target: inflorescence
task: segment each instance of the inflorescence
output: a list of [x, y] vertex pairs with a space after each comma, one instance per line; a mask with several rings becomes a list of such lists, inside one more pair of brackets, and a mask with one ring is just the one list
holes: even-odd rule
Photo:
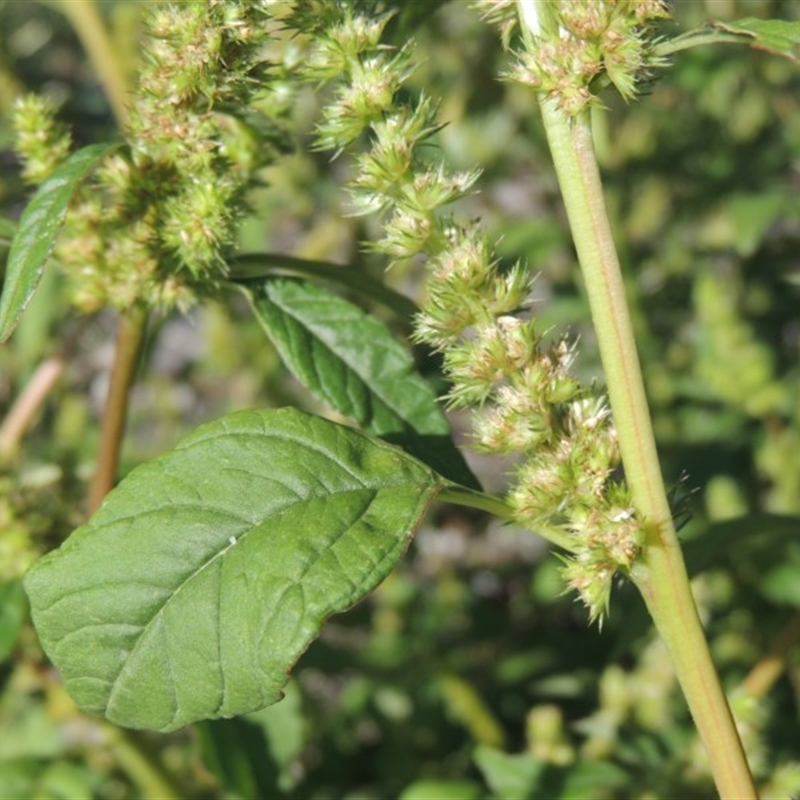
[[[396, 49], [381, 43], [388, 17], [363, 17], [346, 4], [321, 3], [317, 12], [324, 21], [315, 31], [303, 73], [312, 82], [334, 82], [334, 95], [318, 128], [318, 146], [338, 152], [362, 136], [370, 145], [360, 157], [350, 187], [356, 212], [384, 215], [383, 237], [369, 246], [395, 262], [423, 256], [429, 269], [428, 299], [416, 322], [415, 339], [441, 353], [451, 386], [447, 399], [450, 407], [472, 409], [475, 447], [490, 453], [518, 455], [516, 480], [507, 497], [516, 519], [565, 548], [563, 573], [569, 586], [577, 591], [595, 620], [607, 611], [614, 574], [630, 570], [641, 550], [644, 535], [621, 473], [617, 439], [606, 401], [594, 388], [582, 387], [570, 372], [576, 349], [561, 338], [552, 342], [528, 313], [534, 277], [522, 263], [503, 270], [484, 231], [477, 224], [461, 225], [441, 209], [469, 193], [479, 176], [478, 171], [453, 172], [421, 148], [440, 128], [437, 105], [423, 93], [414, 103], [399, 101], [398, 90], [414, 69], [411, 45]], [[654, 1], [605, 3], [598, 0], [571, 0], [552, 3], [562, 42], [567, 41], [563, 70], [520, 53], [512, 76], [549, 95], [558, 94], [564, 107], [574, 114], [592, 100], [593, 80], [603, 71], [626, 97], [633, 93], [634, 76], [646, 63], [641, 26], [664, 12], [662, 4]], [[593, 66], [581, 70], [580, 85], [562, 83], [576, 58]], [[508, 3], [493, 3], [501, 24]], [[533, 39], [541, 57], [544, 40]]]
[[[226, 257], [235, 245], [239, 222], [247, 210], [245, 192], [257, 183], [257, 170], [273, 161], [288, 146], [281, 122], [288, 105], [286, 94], [270, 90], [280, 77], [264, 56], [283, 24], [274, 15], [276, 3], [239, 0], [210, 0], [198, 4], [156, 4], [145, 11], [147, 36], [139, 82], [130, 99], [128, 119], [122, 130], [128, 147], [107, 158], [77, 196], [55, 251], [56, 262], [72, 279], [73, 303], [86, 312], [110, 305], [123, 309], [140, 300], [164, 307], [191, 305], [197, 294], [226, 274]], [[39, 97], [21, 99], [16, 110], [17, 150], [23, 160], [25, 177], [32, 183], [41, 183], [66, 155], [70, 146], [68, 134], [55, 120], [54, 109]]]

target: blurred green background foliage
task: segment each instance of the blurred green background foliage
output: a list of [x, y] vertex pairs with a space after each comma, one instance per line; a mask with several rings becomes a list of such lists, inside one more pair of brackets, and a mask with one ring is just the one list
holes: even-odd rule
[[[282, 703], [243, 718], [202, 724], [169, 736], [123, 733], [75, 711], [36, 645], [19, 579], [31, 562], [61, 541], [78, 523], [94, 457], [114, 320], [110, 312], [79, 319], [69, 311], [59, 272], [51, 268], [11, 343], [0, 349], [0, 415], [8, 411], [40, 361], [63, 352], [67, 369], [19, 451], [0, 473], [0, 798], [154, 797], [167, 785], [186, 798], [391, 798], [619, 798], [708, 797], [713, 790], [699, 745], [668, 664], [636, 595], [620, 585], [602, 632], [588, 627], [583, 609], [563, 595], [554, 558], [534, 535], [460, 509], [435, 508], [399, 569], [366, 601], [330, 622], [300, 662]], [[800, 71], [797, 64], [732, 44], [682, 52], [630, 107], [610, 95], [595, 115], [597, 145], [625, 273], [664, 471], [686, 513], [682, 534], [712, 649], [727, 689], [736, 690], [800, 609], [800, 362]], [[532, 93], [496, 79], [506, 60], [495, 35], [464, 2], [398, 2], [392, 34], [398, 44], [414, 34], [419, 65], [410, 85], [441, 99], [440, 151], [455, 168], [483, 167], [480, 190], [456, 211], [483, 220], [509, 264], [520, 257], [539, 273], [535, 311], [543, 326], [578, 337], [581, 377], [602, 380], [588, 310]], [[200, 422], [237, 408], [291, 405], [326, 413], [287, 372], [242, 303], [229, 298], [153, 325], [132, 402], [123, 471], [167, 449]], [[376, 223], [348, 216], [347, 163], [307, 149], [322, 95], [300, 94], [294, 114], [297, 151], [268, 170], [242, 235], [241, 248], [353, 263], [418, 300], [424, 291], [423, 276], [415, 265], [385, 273], [382, 261], [359, 248]], [[28, 90], [54, 99], [79, 145], [114, 137], [113, 121], [94, 70], [59, 3], [3, 2], [0, 9], [0, 208], [6, 220], [15, 220], [26, 202], [8, 120], [13, 100]], [[753, 768], [768, 797], [800, 793], [800, 660], [790, 648], [782, 675], [759, 693], [743, 693], [737, 706]], [[796, 0], [678, 0], [664, 34], [740, 17], [800, 19]], [[124, 71], [136, 75], [143, 3], [99, 2]], [[504, 465], [471, 455], [470, 462], [488, 490], [502, 491]], [[468, 442], [465, 419], [452, 419], [460, 442]], [[5, 259], [10, 229], [2, 222], [0, 258]]]

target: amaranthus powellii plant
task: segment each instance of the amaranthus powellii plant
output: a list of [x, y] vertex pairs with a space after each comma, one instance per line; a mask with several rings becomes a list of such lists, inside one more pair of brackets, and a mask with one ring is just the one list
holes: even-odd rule
[[[405, 85], [417, 67], [413, 41], [396, 48], [385, 43], [393, 14], [365, 2], [209, 0], [200, 4], [155, 5], [147, 11], [148, 42], [140, 74], [120, 125], [125, 142], [68, 156], [72, 139], [47, 101], [31, 96], [16, 106], [17, 149], [26, 182], [40, 186], [14, 242], [0, 314], [0, 327], [7, 336], [31, 295], [45, 259], [32, 241], [44, 216], [47, 243], [69, 280], [72, 302], [83, 313], [111, 306], [121, 314], [117, 350], [90, 510], [100, 509], [61, 548], [35, 565], [25, 580], [41, 641], [81, 706], [124, 725], [170, 731], [200, 719], [235, 716], [278, 701], [289, 670], [329, 616], [350, 606], [389, 574], [434, 498], [487, 510], [542, 535], [560, 549], [565, 585], [576, 592], [594, 623], [608, 615], [614, 580], [627, 577], [639, 589], [667, 648], [704, 743], [718, 789], [724, 797], [755, 797], [752, 778], [699, 623], [659, 467], [623, 287], [592, 144], [589, 114], [609, 85], [631, 103], [683, 45], [657, 33], [669, 10], [662, 0], [481, 0], [474, 5], [498, 30], [512, 60], [502, 79], [524, 84], [539, 103], [596, 326], [608, 387], [581, 384], [573, 374], [579, 346], [563, 332], [542, 329], [532, 298], [536, 274], [522, 261], [505, 267], [481, 222], [462, 220], [455, 204], [477, 189], [481, 169], [451, 170], [436, 147], [444, 121], [435, 98], [423, 91], [413, 100]], [[353, 305], [307, 280], [321, 275], [351, 289], [358, 286], [329, 265], [282, 257], [287, 270], [306, 279], [235, 273], [238, 230], [262, 171], [289, 151], [293, 81], [310, 83], [325, 98], [314, 147], [337, 156], [359, 149], [348, 186], [354, 215], [378, 215], [381, 234], [364, 246], [394, 269], [423, 264], [427, 276], [423, 306], [414, 316], [414, 341], [442, 357], [447, 407], [471, 412], [473, 448], [514, 462], [507, 496], [493, 498], [452, 477], [463, 472], [436, 398], [387, 331]], [[248, 295], [253, 311], [293, 372], [341, 415], [361, 422], [365, 434], [294, 410], [242, 412], [209, 424], [163, 457], [134, 471], [102, 502], [115, 480], [128, 391], [150, 311], [184, 310], [234, 288]], [[404, 309], [403, 299], [364, 280], [362, 290], [371, 299]], [[531, 729], [550, 730], [559, 721], [544, 713], [527, 720]], [[270, 268], [282, 259], [269, 253], [257, 262]]]

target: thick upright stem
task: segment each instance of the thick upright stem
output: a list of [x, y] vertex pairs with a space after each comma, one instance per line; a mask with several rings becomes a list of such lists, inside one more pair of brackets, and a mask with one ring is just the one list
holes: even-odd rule
[[682, 689], [709, 756], [712, 772], [721, 798], [756, 798], [756, 792], [734, 721], [715, 670], [694, 601], [663, 484], [621, 272], [605, 205], [587, 115], [570, 120], [552, 99], [544, 98], [541, 105], [544, 124], [584, 278], [607, 381], [608, 391], [627, 479], [638, 516], [645, 522], [646, 538], [642, 560], [632, 576], [671, 655]]
[[115, 358], [111, 374], [108, 394], [101, 427], [101, 436], [97, 466], [89, 491], [88, 510], [90, 514], [96, 510], [115, 483], [125, 426], [130, 388], [133, 381], [149, 312], [144, 304], [137, 304], [120, 315], [115, 346]]

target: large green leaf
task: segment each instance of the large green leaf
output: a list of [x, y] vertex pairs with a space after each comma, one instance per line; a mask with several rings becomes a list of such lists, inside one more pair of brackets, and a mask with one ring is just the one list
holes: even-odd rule
[[124, 726], [171, 730], [202, 718], [229, 717], [258, 709], [279, 700], [290, 669], [329, 616], [349, 607], [382, 581], [402, 554], [432, 499], [444, 485], [443, 479], [399, 449], [353, 430], [292, 409], [238, 412], [204, 426], [168, 454], [133, 471], [109, 496], [97, 513], [60, 548], [37, 563], [25, 578], [35, 624], [45, 651], [61, 671], [67, 689], [81, 706]]
[[0, 304], [0, 341], [5, 341], [12, 333], [19, 317], [34, 294], [44, 267], [65, 219], [69, 203], [75, 191], [102, 158], [114, 149], [121, 147], [120, 143], [102, 143], [88, 146], [70, 155], [38, 189], [31, 199], [20, 219], [17, 231], [12, 241], [7, 263], [5, 281]]
[[416, 372], [411, 357], [382, 322], [351, 303], [317, 285], [291, 278], [274, 278], [248, 284], [252, 304], [257, 317], [287, 366], [306, 387], [333, 408], [357, 422], [361, 427], [404, 448], [453, 481], [475, 488], [480, 488], [453, 441], [449, 423], [429, 384]]

